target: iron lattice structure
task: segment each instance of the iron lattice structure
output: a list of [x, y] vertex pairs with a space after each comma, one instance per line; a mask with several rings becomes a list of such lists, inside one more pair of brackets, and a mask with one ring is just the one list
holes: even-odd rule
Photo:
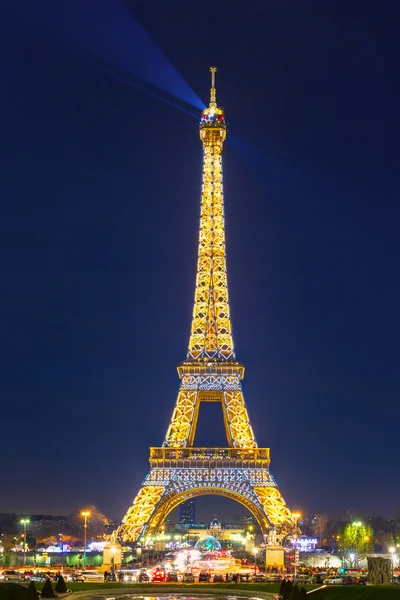
[[[269, 471], [270, 449], [258, 447], [249, 419], [240, 381], [244, 378], [244, 366], [236, 360], [232, 336], [227, 277], [223, 193], [222, 162], [223, 145], [226, 137], [226, 124], [223, 110], [216, 104], [215, 67], [211, 67], [212, 81], [209, 107], [203, 110], [199, 130], [203, 148], [203, 177], [196, 286], [190, 338], [186, 361], [177, 366], [181, 383], [177, 400], [163, 446], [150, 449], [150, 470], [115, 535], [124, 541], [133, 540], [157, 531], [171, 510], [184, 501], [197, 495], [216, 494], [232, 498], [246, 507], [256, 518], [264, 534], [272, 527], [281, 536], [293, 528], [294, 520]], [[199, 410], [201, 402], [218, 402], [222, 405], [228, 448], [197, 448], [193, 446]]]

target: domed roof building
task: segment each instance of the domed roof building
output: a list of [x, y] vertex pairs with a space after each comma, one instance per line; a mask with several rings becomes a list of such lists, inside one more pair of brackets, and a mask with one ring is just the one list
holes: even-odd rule
[[[208, 528], [204, 525], [200, 526], [200, 525], [188, 528], [187, 533], [188, 531], [189, 538], [199, 538], [196, 544], [197, 549], [197, 544], [209, 538], [218, 542], [218, 540], [229, 540], [242, 538], [245, 534], [245, 530], [241, 527], [235, 528], [231, 526], [223, 527], [220, 521], [216, 518], [214, 518], [209, 525]], [[202, 546], [198, 547], [202, 549]], [[218, 547], [213, 549], [219, 549]]]
[[217, 519], [215, 518], [211, 521], [210, 526], [210, 530], [221, 530], [221, 527], [222, 529], [221, 522]]

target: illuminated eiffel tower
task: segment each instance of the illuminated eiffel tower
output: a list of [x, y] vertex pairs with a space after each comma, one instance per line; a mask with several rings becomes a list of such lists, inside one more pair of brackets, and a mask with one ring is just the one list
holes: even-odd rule
[[[197, 274], [191, 332], [186, 360], [177, 367], [181, 383], [177, 400], [163, 446], [150, 448], [150, 469], [137, 495], [113, 537], [126, 541], [156, 533], [169, 513], [182, 502], [192, 497], [209, 494], [225, 496], [239, 502], [249, 510], [257, 520], [264, 535], [273, 528], [277, 541], [294, 528], [294, 520], [269, 471], [270, 449], [258, 447], [248, 416], [241, 385], [244, 374], [244, 366], [236, 360], [231, 330], [227, 279], [223, 195], [222, 152], [227, 130], [223, 110], [216, 104], [215, 67], [211, 67], [212, 81], [209, 107], [203, 110], [199, 128], [203, 151], [203, 176]], [[222, 407], [228, 448], [201, 448], [193, 446], [199, 411], [201, 402], [220, 402]]]

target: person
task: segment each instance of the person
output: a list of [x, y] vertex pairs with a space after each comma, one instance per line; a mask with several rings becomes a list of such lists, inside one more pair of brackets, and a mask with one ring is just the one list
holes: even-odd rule
[[104, 573], [104, 582], [106, 582], [108, 578], [108, 573], [107, 569]]

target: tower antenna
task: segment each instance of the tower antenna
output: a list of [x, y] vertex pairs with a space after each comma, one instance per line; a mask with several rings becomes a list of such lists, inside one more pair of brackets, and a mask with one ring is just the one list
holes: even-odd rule
[[211, 73], [211, 80], [210, 101], [210, 108], [216, 108], [216, 97], [215, 78], [215, 74], [217, 70], [216, 66], [211, 66], [209, 70]]

